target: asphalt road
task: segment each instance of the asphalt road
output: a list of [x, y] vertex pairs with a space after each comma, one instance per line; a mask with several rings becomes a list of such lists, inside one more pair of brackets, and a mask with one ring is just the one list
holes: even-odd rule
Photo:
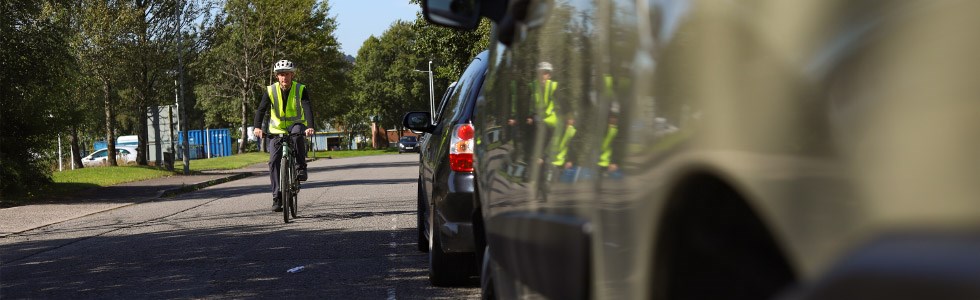
[[[300, 195], [299, 219], [284, 225], [281, 213], [272, 213], [268, 174], [261, 174], [182, 195], [124, 207], [17, 234], [0, 239], [0, 299], [36, 298], [305, 298], [328, 299], [384, 299], [479, 298], [479, 287], [435, 288], [428, 283], [426, 254], [417, 251], [415, 247], [417, 155], [403, 154], [340, 159], [321, 159], [309, 164], [310, 180], [304, 183]], [[304, 267], [299, 273], [288, 273], [289, 268]]]

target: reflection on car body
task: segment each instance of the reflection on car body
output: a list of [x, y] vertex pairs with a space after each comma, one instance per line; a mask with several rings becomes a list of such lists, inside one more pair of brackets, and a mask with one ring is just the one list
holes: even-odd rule
[[[507, 299], [543, 297], [555, 299], [765, 299], [779, 294], [799, 299], [841, 298], [898, 299], [934, 294], [966, 299], [980, 296], [980, 273], [953, 271], [980, 260], [975, 241], [980, 223], [980, 171], [975, 154], [980, 152], [980, 81], [980, 38], [971, 29], [980, 28], [980, 1], [876, 1], [832, 0], [808, 1], [484, 1], [477, 1], [481, 14], [496, 22], [486, 83], [476, 110], [475, 175], [479, 215], [473, 221], [484, 295]], [[471, 18], [446, 11], [424, 9], [429, 21], [466, 29], [476, 23]], [[453, 0], [425, 0], [423, 6], [444, 7]]]

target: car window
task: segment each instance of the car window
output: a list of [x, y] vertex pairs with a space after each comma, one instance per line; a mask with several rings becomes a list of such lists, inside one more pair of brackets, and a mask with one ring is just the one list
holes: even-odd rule
[[406, 137], [402, 137], [401, 140], [403, 142], [414, 142], [416, 141], [416, 137], [412, 136], [404, 136]]
[[96, 158], [108, 157], [107, 156], [107, 151], [105, 150], [99, 150], [91, 157]]
[[438, 120], [442, 114], [445, 108], [446, 104], [451, 97], [455, 89], [457, 82], [453, 82], [442, 97], [439, 104], [438, 108], [435, 113], [435, 115], [432, 119]]
[[124, 149], [118, 149], [119, 154], [124, 155], [129, 155], [130, 153], [130, 152]]
[[459, 105], [461, 101], [472, 95], [474, 89], [479, 89], [482, 84], [482, 78], [486, 70], [485, 58], [487, 58], [486, 51], [476, 58], [471, 63], [464, 72], [456, 86], [454, 93], [445, 110], [447, 112], [452, 111], [451, 116], [443, 116], [442, 119], [455, 118], [461, 114], [464, 105]]

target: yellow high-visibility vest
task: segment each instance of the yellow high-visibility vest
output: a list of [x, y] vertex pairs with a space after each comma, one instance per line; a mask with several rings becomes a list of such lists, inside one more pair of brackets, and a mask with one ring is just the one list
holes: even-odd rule
[[545, 124], [552, 127], [556, 127], [558, 119], [555, 113], [554, 92], [557, 88], [558, 82], [548, 79], [543, 86], [539, 86], [539, 81], [534, 81], [532, 85], [534, 92], [534, 100], [539, 112], [543, 114], [541, 118]]
[[300, 102], [305, 86], [293, 80], [285, 104], [281, 98], [280, 85], [276, 83], [267, 87], [267, 92], [272, 105], [270, 112], [270, 117], [269, 132], [273, 134], [282, 134], [287, 133], [289, 126], [298, 123], [308, 127], [307, 121]]
[[599, 166], [603, 167], [607, 167], [611, 164], [612, 150], [612, 142], [618, 132], [618, 129], [616, 125], [610, 124], [608, 128], [602, 144], [602, 150], [598, 164]]

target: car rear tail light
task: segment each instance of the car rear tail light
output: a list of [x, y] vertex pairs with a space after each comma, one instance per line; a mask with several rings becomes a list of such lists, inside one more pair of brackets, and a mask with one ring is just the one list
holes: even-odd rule
[[473, 150], [475, 145], [474, 134], [474, 129], [472, 124], [461, 124], [456, 126], [452, 132], [449, 155], [450, 166], [453, 171], [460, 172], [473, 172]]

